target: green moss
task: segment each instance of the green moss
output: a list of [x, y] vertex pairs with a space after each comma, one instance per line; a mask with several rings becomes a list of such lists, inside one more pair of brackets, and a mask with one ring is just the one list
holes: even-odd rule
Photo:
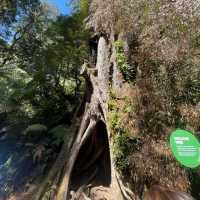
[[123, 108], [122, 109], [123, 112], [128, 114], [130, 116], [128, 117], [133, 117], [133, 116], [136, 111], [135, 106], [132, 101], [128, 100], [130, 99], [125, 99], [125, 104]]
[[129, 139], [126, 135], [125, 133], [118, 133], [120, 134], [116, 134], [113, 139], [113, 146], [114, 162], [117, 168], [120, 172], [125, 172], [129, 167], [129, 154], [128, 150], [127, 145], [129, 141]]
[[129, 82], [134, 82], [135, 78], [135, 67], [131, 65], [129, 65], [127, 57], [124, 52], [124, 42], [120, 40], [118, 40], [115, 42], [116, 56], [117, 64], [124, 77], [125, 80]]
[[110, 87], [109, 93], [110, 99], [116, 99], [116, 92], [111, 88]]
[[137, 149], [137, 144], [136, 146], [137, 140], [137, 138], [131, 138], [128, 133], [128, 131], [125, 125], [123, 124], [118, 111], [113, 111], [110, 115], [110, 127], [113, 139], [112, 148], [113, 153], [114, 157], [114, 162], [116, 167], [123, 175], [127, 175], [127, 172], [130, 166], [130, 159], [129, 159], [133, 152], [134, 151]]
[[122, 119], [123, 114], [126, 113], [132, 113], [134, 109], [132, 104], [131, 103], [128, 99], [125, 99], [126, 103], [124, 107], [122, 108], [121, 109], [116, 99], [112, 96], [111, 99], [108, 104], [109, 112], [109, 127], [113, 140], [112, 145], [112, 149], [114, 157], [114, 161], [115, 165], [118, 170], [123, 176], [127, 176], [128, 170], [130, 166], [130, 155], [131, 157], [133, 150], [134, 152], [137, 148], [137, 138], [131, 138], [127, 128], [125, 124], [123, 124]]
[[119, 171], [120, 172], [125, 176], [127, 176], [130, 168], [131, 168], [131, 164], [130, 160], [131, 156], [134, 152], [139, 151], [141, 146], [139, 138], [132, 138], [128, 136], [126, 132], [120, 133], [115, 135], [113, 141], [113, 147], [114, 161], [115, 165]]

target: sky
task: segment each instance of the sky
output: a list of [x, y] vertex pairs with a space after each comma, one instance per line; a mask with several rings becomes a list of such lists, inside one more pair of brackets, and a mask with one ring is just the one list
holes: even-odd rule
[[43, 1], [51, 4], [57, 7], [60, 14], [65, 14], [63, 15], [69, 14], [71, 13], [71, 9], [70, 4], [69, 5], [70, 0], [45, 0]]

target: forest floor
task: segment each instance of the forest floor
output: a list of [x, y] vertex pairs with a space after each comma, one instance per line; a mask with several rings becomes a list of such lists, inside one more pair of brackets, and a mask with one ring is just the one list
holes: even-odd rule
[[[52, 143], [51, 139], [47, 138], [43, 138], [36, 142], [28, 141], [21, 136], [23, 134], [16, 134], [16, 132], [21, 132], [15, 128], [15, 131], [4, 126], [1, 126], [0, 133], [0, 200], [30, 200], [34, 193], [39, 186], [55, 160], [59, 152], [59, 148], [56, 148]], [[115, 192], [110, 189], [111, 176], [111, 172], [109, 146], [106, 133], [96, 138], [89, 138], [87, 142], [83, 146], [80, 151], [75, 164], [71, 179], [70, 195], [68, 198], [72, 200], [90, 200], [88, 199], [97, 200], [112, 200]]]

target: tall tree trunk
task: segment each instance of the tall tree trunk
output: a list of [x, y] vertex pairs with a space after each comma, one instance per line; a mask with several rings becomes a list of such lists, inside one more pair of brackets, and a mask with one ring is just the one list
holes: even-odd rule
[[[74, 135], [70, 141], [70, 143], [65, 142], [63, 147], [58, 158], [49, 174], [40, 189], [34, 200], [40, 200], [47, 189], [50, 182], [55, 184], [59, 186], [56, 193], [53, 198], [53, 200], [65, 200], [69, 198], [69, 189], [72, 171], [80, 150], [88, 138], [91, 134], [95, 134], [94, 130], [98, 122], [101, 121], [105, 123], [107, 130], [109, 141], [109, 147], [111, 150], [111, 138], [108, 127], [108, 108], [110, 81], [110, 77], [114, 74], [110, 74], [111, 62], [111, 58], [110, 49], [109, 45], [104, 37], [100, 37], [98, 45], [97, 59], [97, 63], [95, 68], [90, 66], [84, 67], [81, 74], [86, 78], [87, 88], [85, 101], [85, 109], [80, 123], [79, 130], [77, 134], [73, 133]], [[114, 165], [112, 151], [110, 151], [111, 164], [111, 177], [110, 190], [113, 191], [113, 199], [124, 199], [133, 200], [133, 194], [124, 186], [117, 173]], [[56, 178], [58, 175], [62, 175], [59, 182]], [[66, 135], [66, 141], [69, 141], [68, 137]], [[61, 174], [62, 170], [64, 172]]]

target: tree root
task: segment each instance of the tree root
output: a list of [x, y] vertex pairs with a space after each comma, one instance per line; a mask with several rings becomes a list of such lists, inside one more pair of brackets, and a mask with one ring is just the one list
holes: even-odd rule
[[93, 180], [97, 174], [98, 170], [97, 166], [94, 171], [90, 176], [87, 181], [87, 183], [86, 183], [77, 190], [77, 192], [73, 191], [70, 191], [70, 195], [73, 197], [69, 200], [72, 200], [79, 199], [82, 195], [84, 199], [91, 199], [87, 197], [90, 195], [89, 194], [89, 192], [87, 192], [88, 194], [86, 195], [85, 191], [93, 186], [90, 184]]
[[85, 193], [82, 193], [82, 195], [84, 199], [85, 200], [92, 200], [90, 198], [85, 195]]
[[79, 199], [84, 200], [92, 200], [83, 192], [80, 193], [80, 191], [78, 194], [72, 191], [70, 192], [71, 196], [71, 199], [69, 200], [81, 200]]
[[118, 173], [116, 171], [116, 178], [119, 186], [122, 193], [122, 194], [126, 200], [136, 200], [134, 193], [128, 188], [124, 186], [123, 182], [122, 182]]

